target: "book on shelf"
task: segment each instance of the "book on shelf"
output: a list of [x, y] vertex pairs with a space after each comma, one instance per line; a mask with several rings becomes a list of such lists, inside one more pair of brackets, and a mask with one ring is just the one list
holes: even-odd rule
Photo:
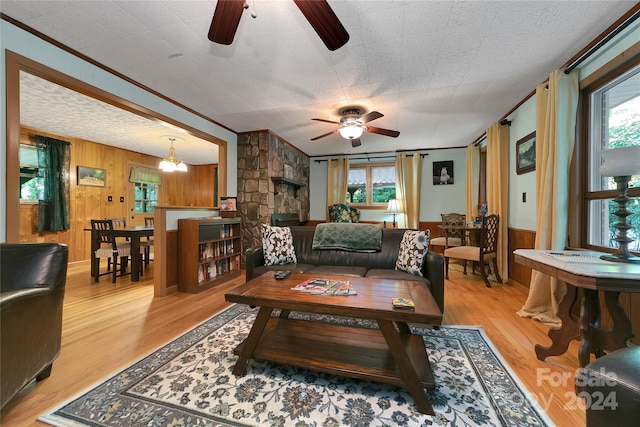
[[394, 309], [415, 310], [415, 305], [412, 299], [408, 298], [397, 297], [393, 297], [392, 300], [392, 304]]
[[300, 283], [291, 289], [303, 292], [306, 292], [314, 294], [329, 295], [339, 296], [340, 295], [356, 295], [357, 293], [352, 284], [348, 281], [330, 279], [314, 278]]

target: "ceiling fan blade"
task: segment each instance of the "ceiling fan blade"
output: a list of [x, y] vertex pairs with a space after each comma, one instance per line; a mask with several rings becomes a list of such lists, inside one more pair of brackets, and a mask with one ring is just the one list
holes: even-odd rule
[[357, 147], [361, 145], [361, 140], [358, 138], [355, 138], [351, 139], [352, 148], [353, 147]]
[[336, 130], [332, 130], [334, 131], [329, 132], [311, 139], [311, 141], [314, 141], [324, 137], [328, 136], [337, 132], [339, 132]]
[[323, 122], [335, 124], [340, 124], [339, 122], [333, 121], [322, 119], [316, 118], [311, 119], [311, 120]]
[[333, 51], [343, 46], [349, 39], [349, 35], [344, 27], [326, 0], [293, 0], [329, 50]]
[[244, 0], [218, 0], [209, 31], [208, 35], [208, 39], [213, 42], [226, 45], [230, 45], [233, 41], [235, 35], [244, 9]]
[[372, 111], [367, 114], [359, 118], [363, 122], [361, 123], [366, 123], [375, 120], [384, 116], [383, 114], [376, 111]]
[[380, 128], [368, 126], [367, 129], [368, 132], [382, 135], [392, 137], [398, 137], [401, 133], [397, 131]]

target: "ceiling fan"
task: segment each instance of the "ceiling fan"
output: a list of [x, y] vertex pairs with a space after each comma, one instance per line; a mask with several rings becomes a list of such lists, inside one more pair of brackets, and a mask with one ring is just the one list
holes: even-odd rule
[[400, 132], [371, 126], [364, 125], [371, 121], [375, 120], [384, 116], [383, 114], [376, 111], [372, 111], [364, 115], [362, 113], [362, 109], [355, 107], [347, 107], [342, 110], [340, 115], [342, 116], [339, 122], [317, 118], [311, 119], [317, 121], [342, 125], [342, 127], [311, 139], [313, 141], [333, 134], [338, 132], [346, 139], [350, 140], [353, 148], [361, 145], [360, 137], [365, 131], [395, 138], [399, 136]]
[[[343, 46], [349, 39], [349, 35], [326, 0], [293, 0], [329, 50], [333, 51]], [[209, 41], [227, 45], [232, 43], [244, 9], [248, 9], [249, 5], [246, 0], [218, 0], [208, 35]], [[252, 17], [256, 17], [255, 12], [252, 12]]]

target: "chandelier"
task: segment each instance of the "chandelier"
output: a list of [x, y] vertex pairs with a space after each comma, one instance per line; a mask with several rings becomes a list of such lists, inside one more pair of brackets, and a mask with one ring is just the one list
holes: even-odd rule
[[171, 143], [169, 153], [169, 155], [164, 157], [164, 159], [160, 162], [159, 167], [162, 171], [167, 172], [175, 172], [173, 171], [187, 172], [187, 166], [182, 160], [178, 160], [175, 155], [174, 141], [176, 141], [177, 137], [167, 137]]

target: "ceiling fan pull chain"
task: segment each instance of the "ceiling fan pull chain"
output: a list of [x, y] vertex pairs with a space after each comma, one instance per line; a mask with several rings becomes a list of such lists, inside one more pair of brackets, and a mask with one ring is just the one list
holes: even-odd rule
[[251, 14], [251, 17], [255, 19], [256, 17], [257, 19], [257, 14], [255, 8], [255, 0], [253, 0], [253, 6]]

